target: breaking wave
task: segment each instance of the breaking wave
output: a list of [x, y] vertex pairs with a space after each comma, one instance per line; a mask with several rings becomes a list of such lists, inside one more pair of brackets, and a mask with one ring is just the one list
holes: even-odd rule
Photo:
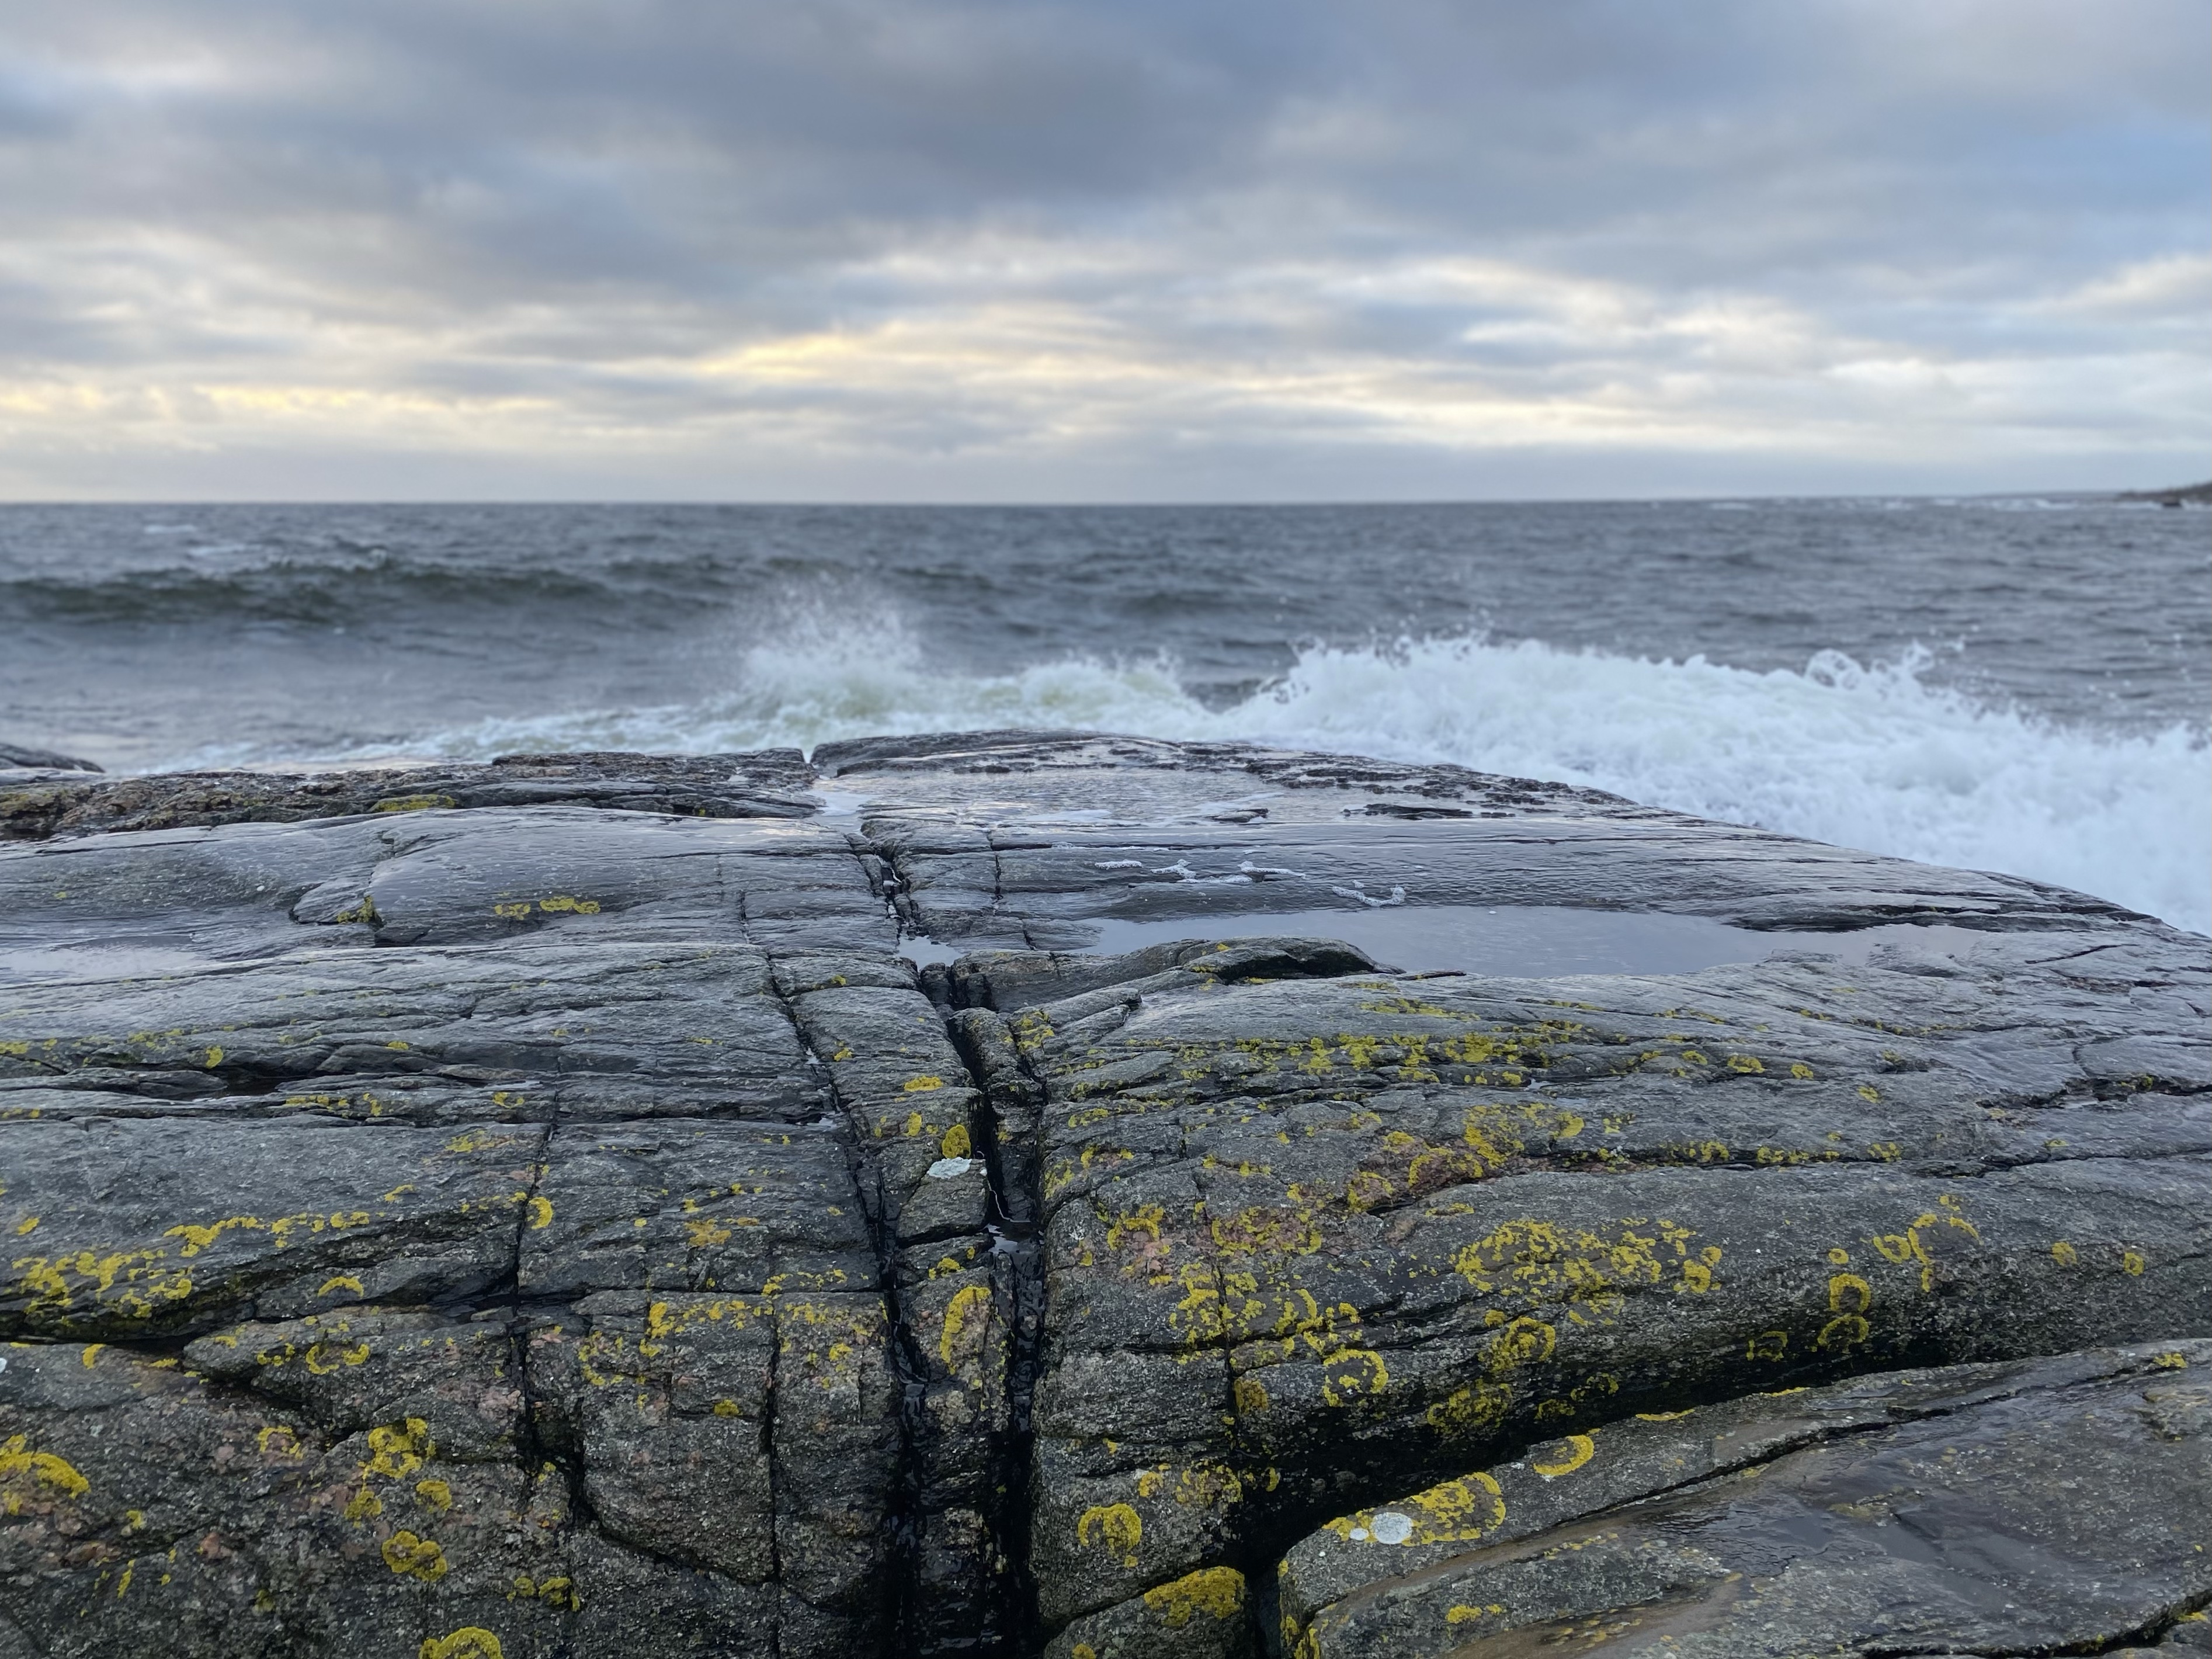
[[555, 747], [704, 751], [795, 745], [869, 734], [1013, 726], [1094, 728], [1177, 739], [1240, 739], [1429, 762], [1596, 787], [1644, 802], [1893, 855], [2022, 876], [2087, 891], [2197, 932], [2212, 932], [2212, 757], [2203, 731], [2179, 726], [2135, 736], [2051, 724], [1927, 683], [1923, 653], [1872, 666], [1825, 651], [1800, 671], [1751, 672], [1703, 659], [1659, 660], [1470, 638], [1409, 641], [1365, 649], [1309, 647], [1286, 675], [1226, 708], [1211, 708], [1186, 691], [1170, 659], [1115, 663], [1081, 657], [984, 675], [948, 673], [900, 628], [812, 627], [743, 653], [733, 690], [696, 702], [484, 723], [425, 737], [420, 749], [458, 757]]

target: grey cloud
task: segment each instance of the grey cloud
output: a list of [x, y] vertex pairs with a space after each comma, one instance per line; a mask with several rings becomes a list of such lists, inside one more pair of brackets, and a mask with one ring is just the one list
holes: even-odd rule
[[[1383, 236], [1548, 237], [1672, 256], [1682, 266], [1824, 255], [1869, 240], [1899, 252], [2020, 214], [2021, 185], [2045, 193], [2045, 207], [2156, 212], [2156, 191], [2193, 210], [2203, 168], [2115, 149], [2166, 125], [2182, 140], [2202, 129], [2202, 87], [2184, 99], [2174, 66], [2211, 41], [2199, 6], [2142, 3], [2110, 8], [2112, 47], [2084, 71], [2078, 7], [1561, 3], [1290, 5], [1255, 8], [969, 4], [386, 6], [125, 4], [77, 10], [47, 49], [92, 66], [167, 46], [243, 71], [198, 88], [85, 87], [74, 143], [104, 165], [45, 191], [150, 214], [385, 222], [393, 245], [447, 263], [473, 246], [504, 281], [707, 281], [733, 259], [754, 268], [838, 257], [915, 224], [1013, 213], [1063, 224], [1271, 185], [1303, 199], [1308, 212], [1278, 228], [1292, 243], [1364, 220]], [[1376, 118], [1389, 141], [1347, 155], [1300, 146], [1298, 131], [1345, 112]], [[1911, 20], [1930, 10], [1957, 17], [1948, 33]]]
[[[2008, 421], [2035, 427], [2123, 359], [2181, 362], [2205, 349], [2207, 55], [2212, 17], [2199, 0], [1285, 0], [1277, 6], [1029, 0], [824, 0], [805, 5], [588, 0], [331, 7], [303, 0], [112, 0], [94, 8], [0, 3], [0, 377], [90, 388], [86, 442], [161, 444], [147, 410], [193, 404], [240, 457], [273, 441], [223, 386], [295, 381], [311, 390], [509, 404], [513, 467], [568, 477], [577, 432], [624, 431], [635, 479], [731, 477], [714, 459], [775, 419], [797, 476], [831, 477], [854, 456], [975, 457], [969, 487], [991, 494], [991, 453], [1027, 491], [1056, 385], [1065, 406], [1054, 476], [1076, 481], [1220, 469], [1220, 492], [1237, 494], [1269, 444], [1332, 457], [1326, 476], [1395, 488], [1495, 441], [1415, 429], [1421, 400], [1606, 405], [1770, 441], [1778, 419], [1816, 447], [1883, 404], [1975, 458]], [[2207, 408], [2159, 391], [2139, 409], [2081, 408], [2084, 457], [2121, 432], [2162, 453], [2203, 444]], [[731, 354], [804, 339], [844, 342], [835, 366], [715, 367]], [[1984, 386], [2033, 382], [1975, 431], [1949, 371]], [[48, 457], [69, 453], [70, 434], [0, 418], [0, 438]], [[397, 456], [401, 441], [363, 425], [354, 441]], [[1908, 374], [1838, 368], [1913, 361]]]

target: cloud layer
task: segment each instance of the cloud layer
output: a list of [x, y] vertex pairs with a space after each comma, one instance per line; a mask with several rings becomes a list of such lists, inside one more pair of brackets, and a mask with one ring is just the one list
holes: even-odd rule
[[1274, 6], [995, 1], [402, 0], [356, 9], [284, 0], [112, 0], [94, 8], [0, 3], [0, 495], [20, 496], [652, 496], [941, 500], [1333, 498], [2149, 484], [2203, 473], [2212, 422], [2207, 10], [2198, 0], [1281, 0]]

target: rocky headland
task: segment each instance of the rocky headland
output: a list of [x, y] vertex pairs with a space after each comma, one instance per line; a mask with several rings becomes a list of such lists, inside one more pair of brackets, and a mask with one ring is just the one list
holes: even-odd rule
[[2116, 499], [2132, 501], [2150, 501], [2166, 507], [2180, 507], [2187, 505], [2212, 506], [2212, 480], [2170, 489], [2123, 493]]
[[[2212, 1651], [2206, 1496], [2212, 1432], [2207, 942], [2079, 893], [1854, 853], [1528, 781], [1322, 755], [1042, 732], [981, 732], [717, 757], [538, 756], [414, 770], [106, 778], [21, 750], [0, 793], [0, 1659], [91, 1655], [516, 1659], [658, 1654], [1181, 1656], [2002, 1655]], [[1622, 927], [1622, 971], [1503, 970], [1484, 939]], [[1634, 959], [1662, 934], [1707, 951], [1695, 972]]]

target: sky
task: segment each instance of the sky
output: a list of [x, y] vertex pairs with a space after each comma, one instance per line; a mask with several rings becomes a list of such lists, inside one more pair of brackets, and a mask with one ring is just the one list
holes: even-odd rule
[[1497, 499], [2145, 488], [2212, 475], [2212, 8], [2197, 0], [386, 0], [347, 7], [304, 0], [0, 0], [0, 499], [1075, 501]]

